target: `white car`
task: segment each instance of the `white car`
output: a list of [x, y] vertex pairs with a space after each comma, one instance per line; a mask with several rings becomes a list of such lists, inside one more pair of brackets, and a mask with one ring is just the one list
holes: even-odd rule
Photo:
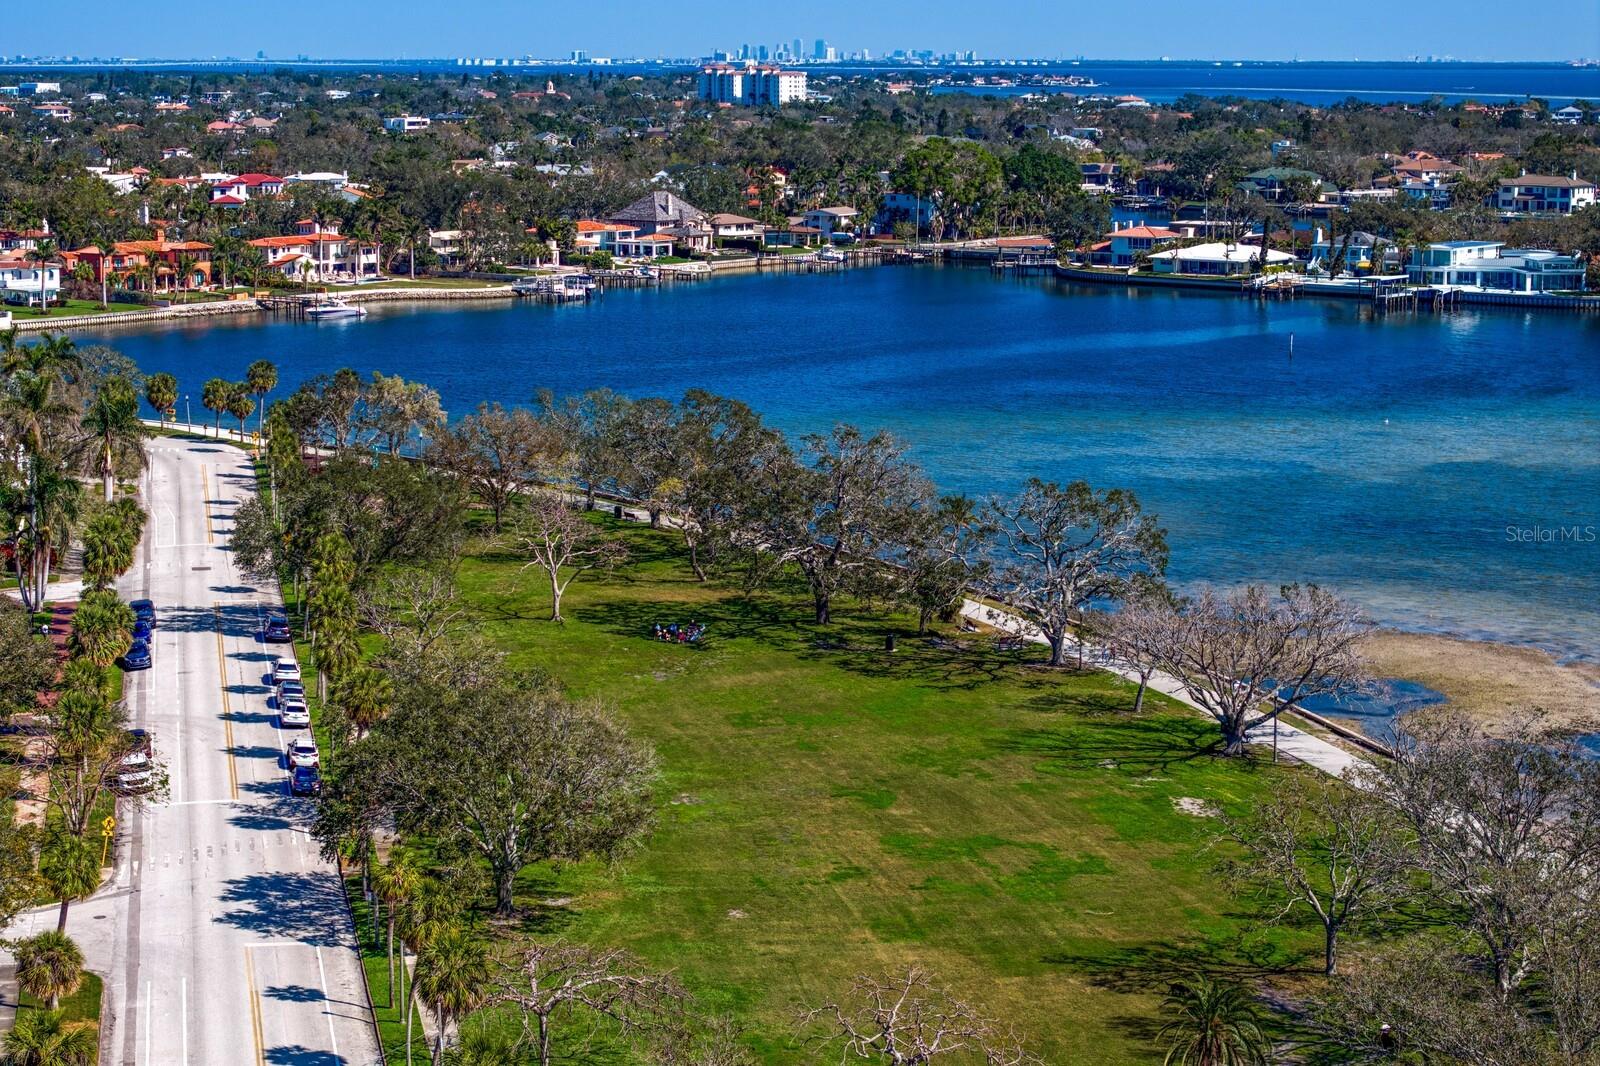
[[302, 728], [309, 727], [311, 723], [308, 705], [303, 700], [288, 700], [280, 706], [280, 723], [283, 728]]
[[292, 770], [298, 767], [318, 767], [320, 762], [319, 752], [315, 742], [309, 735], [303, 735], [292, 740], [286, 748], [286, 759], [288, 768]]
[[277, 659], [274, 665], [273, 674], [273, 683], [277, 685], [287, 681], [300, 681], [302, 677], [301, 671], [296, 660], [290, 657], [284, 656]]

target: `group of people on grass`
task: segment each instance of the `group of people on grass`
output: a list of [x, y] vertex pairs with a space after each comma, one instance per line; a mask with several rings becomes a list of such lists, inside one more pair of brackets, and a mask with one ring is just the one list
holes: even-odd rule
[[659, 623], [653, 625], [651, 633], [652, 639], [669, 643], [694, 643], [699, 641], [705, 633], [707, 626], [691, 619], [687, 624], [672, 623], [664, 626]]

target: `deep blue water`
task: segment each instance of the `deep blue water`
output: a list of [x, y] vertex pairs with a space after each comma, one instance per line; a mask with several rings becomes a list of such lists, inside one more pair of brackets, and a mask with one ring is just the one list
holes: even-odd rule
[[313, 324], [255, 318], [104, 333], [148, 371], [169, 370], [194, 397], [207, 376], [239, 377], [254, 358], [278, 362], [284, 386], [345, 365], [429, 382], [457, 415], [486, 400], [525, 404], [540, 386], [565, 394], [603, 385], [634, 395], [678, 395], [696, 385], [744, 399], [788, 432], [821, 430], [842, 419], [899, 433], [943, 488], [976, 494], [1013, 491], [1029, 476], [1132, 488], [1171, 530], [1173, 578], [1181, 582], [1316, 581], [1342, 588], [1387, 624], [1535, 644], [1571, 657], [1600, 658], [1600, 316], [1492, 309], [1382, 317], [1356, 301], [1259, 302], [1228, 296], [996, 279], [980, 268], [890, 267], [816, 276], [743, 276], [651, 290], [615, 291], [586, 306], [518, 304], [380, 306], [364, 321]]
[[[1550, 64], [1482, 63], [1275, 63], [1245, 62], [1238, 66], [1230, 62], [1121, 63], [1087, 62], [1050, 68], [1055, 73], [1076, 73], [1101, 83], [1101, 87], [1052, 89], [1036, 87], [951, 86], [935, 88], [935, 93], [968, 92], [1013, 95], [1039, 91], [1084, 94], [1137, 95], [1153, 103], [1167, 103], [1189, 94], [1267, 99], [1285, 99], [1326, 106], [1352, 98], [1370, 102], [1418, 102], [1437, 95], [1450, 102], [1472, 99], [1486, 102], [1541, 97], [1561, 107], [1575, 99], [1600, 99], [1600, 68]], [[1019, 78], [1030, 72], [1000, 68], [992, 73]]]

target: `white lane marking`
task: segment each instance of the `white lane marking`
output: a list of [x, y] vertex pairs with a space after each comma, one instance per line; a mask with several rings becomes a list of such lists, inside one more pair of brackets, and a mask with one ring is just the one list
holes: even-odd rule
[[187, 1005], [187, 980], [186, 976], [181, 979], [181, 1008], [182, 1060], [186, 1065], [189, 1061], [188, 1042]]
[[150, 1066], [151, 1060], [152, 1018], [152, 992], [151, 981], [147, 980], [145, 985], [144, 998], [144, 1060], [146, 1066]]
[[221, 805], [241, 803], [245, 801], [224, 797], [213, 799], [196, 799], [181, 801], [170, 801], [159, 806], [164, 807], [176, 807], [206, 805]]
[[316, 953], [322, 990], [324, 995], [324, 1012], [327, 1022], [332, 1054], [334, 1058], [338, 1060], [338, 1048], [328, 987], [322, 952], [319, 945], [316, 949]]

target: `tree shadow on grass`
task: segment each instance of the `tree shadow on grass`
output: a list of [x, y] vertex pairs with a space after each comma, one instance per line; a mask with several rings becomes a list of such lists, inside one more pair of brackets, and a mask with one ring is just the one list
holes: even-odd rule
[[1295, 949], [1260, 937], [1252, 931], [1224, 939], [1187, 939], [1175, 941], [1116, 946], [1100, 952], [1062, 952], [1045, 954], [1040, 961], [1086, 978], [1094, 986], [1122, 994], [1163, 994], [1175, 981], [1195, 973], [1247, 984], [1267, 978], [1303, 975], [1319, 968], [1320, 954], [1308, 949]]
[[[1171, 715], [1125, 716], [1111, 725], [1079, 727], [1068, 724], [1058, 728], [1019, 729], [1007, 732], [993, 742], [997, 750], [1038, 759], [1043, 768], [1065, 770], [1114, 769], [1144, 775], [1200, 759], [1220, 756], [1221, 739], [1207, 721]], [[1255, 769], [1255, 760], [1239, 759], [1241, 767]]]

